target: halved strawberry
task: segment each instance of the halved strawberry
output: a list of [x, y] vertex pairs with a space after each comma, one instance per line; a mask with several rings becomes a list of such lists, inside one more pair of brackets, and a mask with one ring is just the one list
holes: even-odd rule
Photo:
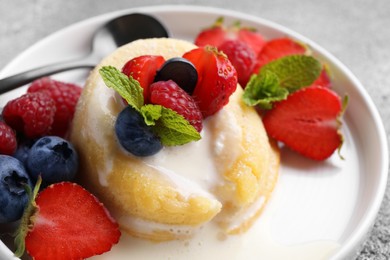
[[343, 139], [339, 131], [340, 126], [339, 117], [343, 110], [343, 106], [340, 97], [333, 91], [327, 88], [319, 87], [311, 87], [302, 89], [290, 94], [286, 100], [275, 103], [273, 109], [267, 112], [263, 118], [263, 122], [268, 134], [277, 140], [282, 142], [287, 146], [301, 154], [309, 158], [316, 160], [323, 160], [331, 156], [335, 150], [341, 146]]
[[329, 74], [326, 68], [324, 67], [322, 70], [320, 75], [310, 87], [317, 86], [319, 86], [327, 88], [331, 88], [331, 81], [329, 75]]
[[253, 71], [254, 74], [257, 74], [260, 68], [267, 63], [282, 57], [289, 55], [299, 54], [303, 54], [306, 52], [306, 48], [303, 45], [296, 42], [291, 39], [287, 38], [278, 38], [269, 41], [265, 44], [260, 52], [257, 57], [257, 63], [254, 68]]
[[256, 55], [260, 52], [265, 42], [263, 36], [254, 29], [253, 28], [241, 27], [240, 23], [236, 22], [232, 25], [226, 28], [223, 24], [224, 20], [223, 17], [219, 17], [216, 21], [211, 27], [205, 29], [196, 36], [195, 43], [197, 46], [202, 47], [209, 45], [219, 48], [225, 41], [230, 40], [237, 40], [249, 46]]
[[215, 47], [207, 46], [191, 50], [182, 56], [193, 63], [198, 73], [198, 81], [193, 94], [194, 99], [196, 100], [202, 113], [204, 118], [214, 114], [218, 111], [225, 105], [228, 103], [230, 95], [236, 90], [237, 84], [237, 73], [231, 62], [227, 59], [226, 55], [220, 52]]
[[[28, 206], [22, 220], [21, 232], [18, 238], [21, 243], [25, 236], [25, 245], [28, 253], [36, 260], [47, 260], [51, 259], [62, 260], [83, 259], [109, 251], [113, 245], [119, 241], [120, 233], [117, 224], [103, 205], [97, 198], [80, 186], [74, 183], [66, 182], [62, 182], [50, 186], [38, 194], [35, 200]], [[33, 198], [35, 198], [38, 188], [35, 187]], [[24, 249], [23, 247], [15, 254], [23, 253]], [[40, 180], [38, 180], [38, 187], [39, 187]]]
[[131, 76], [140, 83], [141, 87], [143, 88], [144, 102], [147, 103], [149, 102], [149, 86], [153, 83], [157, 70], [164, 64], [165, 60], [162, 56], [152, 55], [143, 55], [137, 57], [130, 60], [123, 66], [122, 71], [126, 76]]

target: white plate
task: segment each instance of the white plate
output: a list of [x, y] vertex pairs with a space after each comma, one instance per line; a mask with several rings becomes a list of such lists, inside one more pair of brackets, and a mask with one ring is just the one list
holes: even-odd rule
[[[42, 40], [21, 54], [2, 70], [1, 77], [41, 65], [82, 56], [87, 52], [91, 35], [102, 23], [115, 16], [130, 12], [143, 12], [152, 14], [165, 24], [173, 37], [185, 39], [192, 41], [201, 28], [208, 27], [218, 16], [225, 16], [227, 24], [238, 19], [242, 24], [256, 28], [267, 38], [288, 36], [308, 44], [313, 51], [315, 56], [329, 65], [336, 91], [343, 95], [347, 93], [351, 99], [345, 116], [343, 130], [345, 141], [342, 152], [347, 160], [341, 161], [336, 154], [325, 162], [319, 163], [305, 159], [286, 150], [282, 150], [282, 163], [281, 176], [275, 193], [263, 216], [268, 219], [267, 225], [271, 239], [279, 245], [292, 246], [309, 244], [318, 241], [332, 241], [340, 244], [330, 258], [339, 259], [352, 257], [361, 244], [373, 223], [380, 206], [387, 182], [388, 152], [384, 129], [377, 111], [363, 87], [352, 73], [334, 57], [315, 43], [290, 30], [266, 20], [240, 13], [220, 9], [189, 6], [158, 6], [126, 10], [95, 17], [66, 28]], [[87, 71], [76, 71], [55, 75], [57, 79], [81, 83], [86, 79]], [[18, 95], [25, 90], [23, 88], [0, 96], [0, 106], [4, 106], [7, 100]], [[12, 252], [0, 241], [0, 258], [12, 259]], [[324, 257], [323, 255], [314, 255], [315, 260]]]

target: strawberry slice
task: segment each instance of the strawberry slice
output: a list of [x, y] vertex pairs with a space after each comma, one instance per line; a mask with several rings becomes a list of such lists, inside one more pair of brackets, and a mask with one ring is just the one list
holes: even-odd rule
[[[25, 245], [28, 253], [36, 260], [55, 259], [60, 260], [83, 259], [109, 251], [113, 245], [119, 241], [120, 233], [117, 224], [97, 198], [80, 186], [74, 183], [66, 182], [62, 182], [50, 186], [38, 194], [35, 200], [27, 208], [23, 217], [19, 235], [19, 243], [25, 238]], [[23, 246], [20, 250], [17, 251], [16, 255], [20, 255], [24, 250]], [[36, 187], [33, 194], [34, 198], [39, 188]], [[37, 185], [39, 187], [40, 179]]]
[[310, 87], [319, 86], [327, 88], [331, 88], [331, 82], [327, 69], [324, 67], [322, 70], [320, 75]]
[[144, 55], [136, 57], [130, 60], [124, 65], [121, 72], [128, 76], [132, 76], [134, 79], [138, 81], [143, 89], [144, 101], [145, 103], [149, 103], [149, 97], [150, 93], [149, 91], [149, 87], [153, 82], [158, 69], [164, 64], [165, 60], [162, 56], [154, 55]]
[[230, 95], [236, 90], [237, 84], [237, 72], [231, 63], [227, 58], [225, 54], [218, 52], [216, 48], [209, 46], [207, 46], [191, 50], [183, 55], [183, 57], [190, 61], [195, 67], [198, 73], [198, 81], [193, 93], [193, 97], [198, 104], [204, 118], [214, 114], [219, 111], [222, 107], [228, 103]]
[[282, 57], [290, 55], [299, 54], [303, 54], [306, 52], [306, 48], [302, 45], [288, 38], [279, 38], [268, 41], [257, 56], [257, 63], [254, 68], [253, 71], [254, 74], [257, 74], [260, 68], [267, 63]]
[[343, 106], [340, 97], [333, 91], [327, 88], [319, 87], [312, 87], [310, 88], [305, 88], [290, 94], [286, 100], [275, 103], [273, 109], [267, 112], [263, 118], [263, 122], [268, 134], [277, 140], [282, 142], [288, 147], [309, 158], [316, 160], [324, 160], [332, 155], [335, 150], [341, 146], [343, 139], [339, 131], [340, 125], [339, 118], [343, 110]]

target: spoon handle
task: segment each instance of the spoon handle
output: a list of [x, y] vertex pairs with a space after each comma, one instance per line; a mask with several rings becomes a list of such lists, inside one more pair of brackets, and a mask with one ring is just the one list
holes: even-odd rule
[[58, 63], [41, 67], [23, 72], [1, 79], [0, 80], [0, 94], [3, 94], [7, 92], [22, 86], [35, 80], [41, 77], [48, 76], [53, 74], [70, 70], [74, 69], [85, 68], [91, 69], [95, 67], [96, 63], [92, 61], [89, 56], [87, 58], [80, 60], [75, 60], [67, 62]]

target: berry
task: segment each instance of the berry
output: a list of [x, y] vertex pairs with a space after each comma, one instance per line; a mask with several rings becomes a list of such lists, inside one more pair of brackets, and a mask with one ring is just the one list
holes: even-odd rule
[[54, 80], [48, 77], [44, 77], [33, 82], [28, 89], [28, 93], [39, 92], [45, 92], [55, 101], [56, 109], [54, 120], [50, 134], [52, 135], [65, 136], [68, 129], [73, 118], [75, 111], [76, 105], [80, 96], [82, 89], [77, 85]]
[[10, 126], [18, 132], [23, 133], [26, 137], [31, 138], [39, 137], [47, 134], [51, 128], [56, 110], [55, 102], [50, 96], [45, 93], [41, 93], [27, 93], [16, 99], [9, 101], [4, 108], [2, 113], [4, 121]]
[[22, 216], [24, 208], [27, 204], [28, 200], [28, 196], [25, 190], [24, 185], [26, 184], [32, 186], [30, 179], [24, 167], [21, 162], [14, 158], [10, 156], [6, 155], [0, 155], [0, 223], [12, 222], [18, 220]]
[[36, 141], [29, 151], [27, 161], [27, 168], [31, 176], [35, 181], [40, 174], [45, 184], [50, 184], [63, 181], [71, 181], [75, 176], [78, 169], [78, 156], [72, 144], [62, 138], [55, 136], [45, 136]]
[[152, 128], [146, 125], [143, 118], [141, 114], [132, 107], [129, 106], [122, 110], [119, 114], [115, 124], [115, 131], [119, 142], [124, 149], [132, 154], [136, 156], [149, 156], [155, 154], [162, 149], [162, 145], [158, 137], [153, 133]]
[[273, 109], [267, 112], [263, 119], [264, 125], [269, 135], [277, 140], [282, 142], [287, 146], [301, 154], [309, 158], [316, 160], [323, 160], [331, 156], [334, 151], [342, 145], [342, 137], [339, 132], [340, 124], [338, 119], [342, 111], [342, 106], [340, 98], [336, 93], [329, 89], [321, 87], [311, 87], [302, 89], [290, 94], [286, 100], [275, 103]]
[[251, 75], [251, 73], [255, 64], [256, 60], [255, 54], [251, 48], [243, 42], [236, 40], [228, 40], [223, 43], [219, 48], [219, 50], [225, 53], [228, 57], [232, 64], [235, 68], [237, 72], [238, 80], [239, 84], [243, 87], [245, 87]]
[[237, 40], [244, 44], [248, 45], [252, 50], [256, 56], [262, 48], [265, 42], [263, 36], [257, 32], [253, 29], [239, 26], [241, 25], [237, 22], [228, 28], [223, 25], [223, 18], [219, 18], [211, 27], [205, 29], [196, 36], [195, 43], [197, 46], [202, 47], [209, 45], [217, 47], [219, 49], [224, 42], [228, 40]]
[[249, 28], [241, 28], [238, 33], [238, 38], [241, 42], [245, 43], [254, 51], [255, 55], [258, 55], [266, 42], [263, 37], [263, 36], [254, 30]]
[[156, 75], [157, 70], [164, 64], [165, 60], [162, 56], [150, 55], [144, 55], [136, 57], [130, 60], [123, 66], [122, 71], [125, 75], [132, 77], [140, 83], [140, 85], [143, 89], [144, 102], [147, 103], [149, 102], [149, 87], [153, 82]]
[[215, 48], [208, 46], [191, 50], [182, 56], [194, 64], [198, 72], [198, 81], [194, 91], [193, 96], [201, 111], [204, 118], [214, 114], [219, 111], [222, 107], [228, 103], [230, 95], [236, 90], [237, 84], [237, 72], [226, 56], [222, 53], [218, 52]]
[[169, 80], [170, 81], [161, 81], [154, 83], [150, 86], [151, 94], [150, 100], [152, 104], [161, 105], [165, 107], [173, 110], [184, 117], [199, 133], [202, 129], [202, 114], [199, 109], [194, 99], [185, 91], [180, 87], [173, 81]]
[[118, 242], [121, 234], [119, 230], [118, 225], [110, 215], [108, 211], [98, 199], [76, 183], [62, 182], [50, 186], [38, 194], [35, 200], [37, 207], [30, 212], [26, 212], [25, 216], [32, 220], [25, 239], [26, 250], [33, 259], [38, 260], [54, 259], [59, 260], [64, 260], [83, 259], [109, 251], [113, 245]]
[[299, 54], [303, 54], [306, 52], [306, 48], [302, 45], [288, 38], [278, 38], [269, 41], [265, 44], [260, 52], [257, 57], [257, 62], [253, 70], [253, 74], [257, 74], [260, 68], [267, 63], [282, 57], [289, 55]]
[[36, 140], [34, 139], [27, 139], [19, 141], [18, 146], [13, 156], [21, 162], [22, 162], [25, 167], [27, 167], [27, 161], [29, 152]]
[[156, 76], [154, 80], [155, 82], [173, 80], [177, 84], [189, 94], [191, 95], [195, 88], [198, 79], [198, 75], [196, 69], [192, 63], [185, 59], [180, 57], [175, 57], [167, 60], [157, 72]]
[[324, 68], [323, 68], [320, 75], [310, 87], [319, 86], [327, 88], [331, 88], [331, 83], [327, 70]]
[[12, 128], [8, 126], [5, 122], [1, 121], [0, 122], [0, 154], [11, 155], [15, 153], [17, 147], [17, 143], [16, 136]]

